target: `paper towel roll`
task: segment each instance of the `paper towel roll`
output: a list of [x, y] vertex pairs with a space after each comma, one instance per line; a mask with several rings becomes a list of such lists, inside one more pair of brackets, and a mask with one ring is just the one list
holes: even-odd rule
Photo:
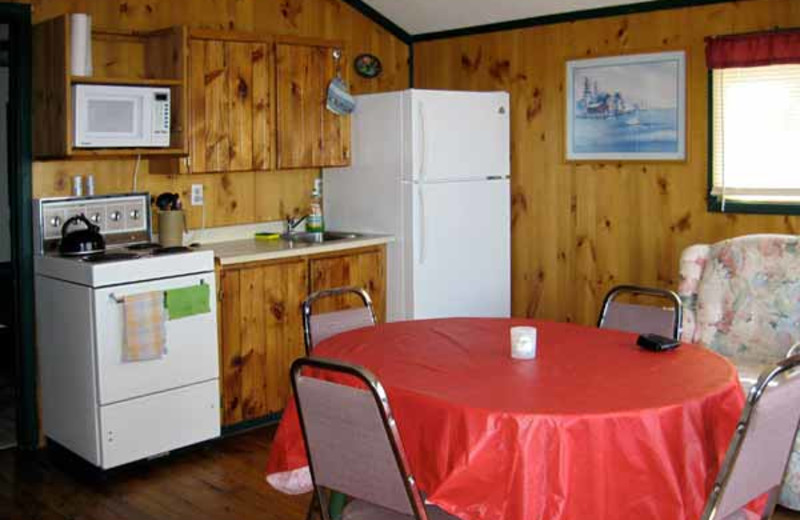
[[71, 74], [77, 76], [89, 76], [93, 75], [92, 60], [91, 31], [91, 16], [86, 14], [77, 13], [70, 16], [70, 24], [71, 28], [70, 41], [71, 50], [70, 54], [71, 66]]

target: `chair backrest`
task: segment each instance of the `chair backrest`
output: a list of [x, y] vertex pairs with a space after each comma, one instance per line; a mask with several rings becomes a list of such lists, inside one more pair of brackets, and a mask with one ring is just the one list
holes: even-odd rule
[[680, 283], [678, 292], [684, 302], [684, 322], [682, 339], [688, 342], [701, 343], [721, 354], [741, 362], [754, 364], [773, 363], [785, 356], [790, 347], [800, 340], [800, 328], [795, 325], [800, 319], [800, 306], [795, 304], [800, 298], [800, 237], [793, 235], [763, 234], [737, 237], [709, 245], [693, 245], [683, 251], [680, 262]]
[[[641, 334], [648, 333], [658, 334], [666, 337], [679, 338], [682, 320], [682, 304], [678, 294], [670, 290], [631, 285], [621, 285], [611, 289], [605, 299], [598, 320], [598, 328], [604, 328], [622, 330]], [[644, 295], [657, 298], [669, 306], [659, 306], [624, 303], [615, 300], [623, 295]]]
[[293, 363], [291, 370], [295, 398], [315, 489], [323, 514], [327, 519], [327, 504], [323, 487], [422, 520], [427, 520], [422, 498], [410, 473], [404, 451], [385, 391], [374, 375], [364, 368], [338, 361], [321, 358], [300, 358]]
[[[376, 325], [376, 320], [374, 310], [370, 296], [364, 289], [353, 287], [342, 287], [319, 291], [312, 294], [304, 301], [302, 309], [306, 354], [309, 355], [315, 346], [323, 340], [349, 330]], [[364, 306], [350, 309], [323, 313], [313, 314], [313, 304], [321, 299], [342, 297], [348, 295], [356, 295]]]
[[748, 395], [747, 402], [703, 513], [702, 520], [722, 520], [737, 512], [754, 499], [765, 493], [770, 493], [761, 518], [769, 518], [775, 505], [800, 422], [800, 373], [796, 369], [800, 364], [800, 356], [793, 356], [782, 361], [773, 368], [764, 372]]

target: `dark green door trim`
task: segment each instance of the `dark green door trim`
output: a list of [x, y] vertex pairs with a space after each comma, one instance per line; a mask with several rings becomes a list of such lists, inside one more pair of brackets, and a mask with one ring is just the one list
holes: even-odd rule
[[39, 431], [36, 392], [36, 379], [33, 266], [32, 221], [32, 136], [31, 132], [32, 44], [31, 13], [29, 5], [0, 3], [0, 22], [10, 26], [10, 79], [8, 125], [8, 165], [12, 250], [12, 266], [14, 279], [15, 317], [14, 334], [17, 363], [18, 397], [17, 423], [18, 429], [18, 445], [24, 449], [37, 448]]

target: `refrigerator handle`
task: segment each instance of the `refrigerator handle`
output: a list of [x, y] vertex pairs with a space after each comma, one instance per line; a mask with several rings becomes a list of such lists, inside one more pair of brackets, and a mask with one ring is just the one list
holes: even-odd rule
[[425, 215], [424, 192], [423, 184], [418, 185], [419, 209], [418, 213], [420, 234], [419, 243], [419, 254], [418, 261], [419, 265], [424, 264], [426, 256], [426, 220]]
[[418, 174], [418, 178], [420, 182], [424, 182], [426, 159], [426, 145], [425, 122], [425, 116], [424, 105], [422, 101], [419, 101], [418, 106], [420, 133], [420, 164]]

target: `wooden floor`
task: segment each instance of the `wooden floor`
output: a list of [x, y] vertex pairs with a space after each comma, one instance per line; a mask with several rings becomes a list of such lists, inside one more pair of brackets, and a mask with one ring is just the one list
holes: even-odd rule
[[103, 481], [65, 471], [52, 463], [45, 453], [23, 456], [15, 449], [0, 452], [0, 520], [173, 520], [304, 520], [310, 495], [291, 497], [273, 490], [263, 479], [267, 455], [274, 428], [265, 428], [215, 442], [205, 447], [123, 469]]
[[[265, 463], [274, 428], [263, 428], [213, 443], [205, 447], [123, 469], [104, 479], [90, 478], [54, 465], [44, 452], [24, 455], [13, 449], [0, 452], [0, 519], [5, 520], [229, 520], [304, 520], [310, 495], [291, 497], [274, 491], [264, 480]], [[800, 520], [800, 514], [781, 510], [772, 517], [779, 520]]]

